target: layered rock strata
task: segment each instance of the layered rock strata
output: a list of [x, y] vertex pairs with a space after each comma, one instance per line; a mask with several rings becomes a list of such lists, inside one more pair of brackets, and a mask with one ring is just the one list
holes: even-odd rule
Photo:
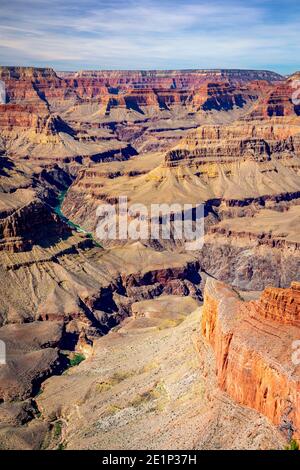
[[273, 72], [228, 70], [202, 71], [135, 72], [125, 71], [107, 72], [57, 73], [51, 69], [44, 69], [20, 67], [0, 67], [0, 79], [5, 83], [6, 103], [0, 107], [0, 134], [10, 155], [28, 157], [39, 156], [40, 160], [69, 158], [93, 156], [101, 160], [117, 156], [119, 150], [123, 156], [130, 155], [136, 150], [167, 148], [182, 137], [188, 129], [196, 127], [203, 120], [219, 121], [218, 112], [224, 112], [222, 119], [226, 120], [238, 116], [262, 95], [263, 91], [271, 87], [271, 83], [282, 78]]
[[202, 321], [202, 334], [213, 347], [216, 357], [216, 370], [219, 387], [226, 392], [237, 402], [255, 409], [265, 415], [285, 433], [289, 439], [293, 437], [300, 438], [299, 394], [300, 388], [300, 375], [299, 362], [295, 361], [293, 345], [299, 338], [299, 313], [299, 284], [294, 283], [287, 289], [270, 288], [266, 289], [259, 300], [246, 302], [242, 300], [236, 292], [226, 285], [209, 277], [206, 283], [204, 295], [204, 303]]

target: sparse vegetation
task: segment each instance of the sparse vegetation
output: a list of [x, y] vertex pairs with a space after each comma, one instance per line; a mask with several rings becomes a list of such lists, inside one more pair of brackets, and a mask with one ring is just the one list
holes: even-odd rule
[[125, 372], [124, 372], [120, 371], [122, 372], [117, 372], [113, 374], [112, 379], [113, 382], [115, 383], [119, 383], [124, 380], [133, 376], [134, 374], [134, 373], [129, 371]]
[[131, 401], [130, 406], [137, 407], [148, 402], [152, 400], [156, 400], [165, 396], [166, 392], [165, 387], [163, 383], [159, 382], [152, 389], [148, 390], [143, 393], [138, 395]]
[[56, 421], [54, 424], [53, 433], [54, 437], [56, 440], [60, 438], [62, 431], [62, 422], [60, 421]]
[[144, 393], [136, 396], [130, 403], [130, 406], [136, 408], [145, 403], [149, 401], [153, 398], [152, 395], [152, 391], [148, 391]]
[[96, 391], [100, 393], [104, 392], [110, 389], [113, 385], [110, 381], [103, 381], [96, 384]]
[[80, 353], [76, 353], [70, 358], [69, 359], [69, 366], [72, 367], [79, 365], [84, 359], [85, 361], [85, 357], [84, 355]]
[[165, 319], [161, 321], [158, 327], [158, 330], [163, 330], [169, 328], [174, 328], [181, 324], [185, 319], [187, 317], [183, 315], [178, 318], [174, 319]]
[[285, 447], [285, 450], [299, 450], [299, 445], [297, 441], [293, 439], [292, 439], [289, 444]]
[[56, 450], [65, 450], [66, 446], [66, 444], [64, 443], [60, 443], [57, 448]]
[[133, 372], [128, 371], [126, 372], [117, 372], [113, 374], [111, 378], [108, 379], [98, 383], [97, 382], [96, 389], [99, 392], [104, 392], [126, 379], [131, 377], [136, 374]]
[[109, 416], [111, 416], [117, 413], [123, 409], [123, 408], [117, 405], [112, 404], [111, 406], [110, 404], [106, 410], [106, 413], [105, 414]]

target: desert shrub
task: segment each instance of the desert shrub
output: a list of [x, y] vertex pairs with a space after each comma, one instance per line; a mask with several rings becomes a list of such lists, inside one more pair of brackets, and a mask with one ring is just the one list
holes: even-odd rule
[[299, 445], [297, 441], [293, 439], [292, 439], [289, 444], [285, 447], [285, 450], [299, 450]]
[[56, 421], [54, 425], [54, 426], [53, 430], [54, 438], [57, 439], [61, 436], [62, 430], [62, 425], [61, 421]]
[[85, 361], [85, 356], [83, 354], [77, 353], [75, 355], [69, 359], [69, 363], [70, 367], [73, 367], [79, 365], [84, 359]]

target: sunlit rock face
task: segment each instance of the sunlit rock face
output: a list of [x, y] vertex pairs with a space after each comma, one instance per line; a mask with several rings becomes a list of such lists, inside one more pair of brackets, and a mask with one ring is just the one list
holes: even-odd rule
[[[73, 161], [79, 158], [93, 157], [99, 160], [115, 158], [118, 154], [122, 158], [132, 155], [141, 149], [165, 148], [180, 138], [184, 131], [197, 126], [201, 120], [205, 119], [213, 112], [231, 112], [233, 116], [239, 113], [259, 97], [264, 89], [275, 80], [281, 80], [280, 76], [271, 72], [255, 71], [222, 70], [208, 71], [172, 71], [132, 72], [128, 71], [60, 73], [50, 69], [42, 69], [27, 67], [0, 67], [0, 80], [4, 83], [6, 95], [5, 104], [0, 107], [0, 135], [7, 150], [14, 156], [37, 158], [46, 164], [48, 160], [67, 162], [67, 158]], [[162, 140], [162, 132], [167, 133]]]
[[294, 283], [288, 289], [267, 288], [258, 300], [252, 301], [243, 301], [236, 292], [226, 285], [213, 279], [208, 279], [205, 287], [202, 323], [202, 333], [212, 346], [215, 352], [217, 364], [216, 369], [219, 386], [231, 396], [237, 402], [253, 408], [264, 414], [291, 437], [299, 437], [300, 416], [299, 411], [300, 370], [299, 362], [295, 362], [293, 344], [299, 337], [300, 330], [299, 315], [299, 283]]
[[[141, 449], [150, 443], [156, 448], [197, 448], [281, 448], [293, 436], [298, 437], [298, 366], [292, 364], [293, 342], [299, 333], [300, 227], [300, 118], [297, 106], [293, 101], [291, 80], [267, 71], [216, 70], [140, 71], [94, 71], [68, 72], [22, 67], [0, 67], [0, 80], [5, 84], [5, 101], [0, 107], [0, 339], [6, 343], [8, 355], [0, 370], [0, 441], [8, 448], [57, 448], [52, 421], [63, 418], [66, 448], [106, 448], [112, 440], [125, 449], [134, 442]], [[150, 208], [152, 204], [204, 204], [204, 246], [194, 251], [187, 251], [184, 240], [168, 239], [98, 240], [96, 207], [107, 202], [117, 210], [120, 196], [126, 196], [128, 204], [141, 203]], [[156, 432], [159, 421], [163, 433]], [[240, 294], [220, 282], [233, 286]]]

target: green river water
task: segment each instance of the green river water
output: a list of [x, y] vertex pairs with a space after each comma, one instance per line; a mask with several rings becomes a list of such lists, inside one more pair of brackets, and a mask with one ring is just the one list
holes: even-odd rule
[[89, 238], [93, 240], [93, 241], [96, 246], [101, 247], [101, 246], [94, 238], [92, 233], [88, 232], [79, 225], [74, 223], [63, 214], [61, 209], [62, 207], [63, 202], [67, 192], [67, 190], [65, 190], [60, 193], [58, 197], [58, 203], [54, 208], [54, 212], [72, 229], [77, 231], [78, 232], [83, 233]]

